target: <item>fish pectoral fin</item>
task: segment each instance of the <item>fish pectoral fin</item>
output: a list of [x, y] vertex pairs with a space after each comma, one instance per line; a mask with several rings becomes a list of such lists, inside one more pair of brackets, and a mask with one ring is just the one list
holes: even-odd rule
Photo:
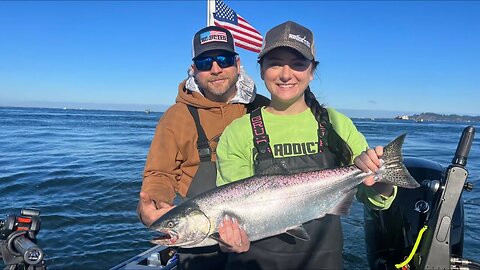
[[308, 241], [310, 240], [310, 236], [309, 235], [306, 231], [302, 226], [300, 226], [286, 231], [285, 233], [299, 239], [304, 241]]
[[229, 244], [228, 244], [222, 240], [218, 232], [212, 234], [208, 237], [210, 238], [220, 243], [221, 243], [229, 248], [234, 248]]
[[344, 216], [348, 215], [349, 211], [355, 197], [356, 191], [356, 189], [352, 189], [352, 190], [346, 193], [340, 202], [327, 212], [327, 214], [342, 216]]

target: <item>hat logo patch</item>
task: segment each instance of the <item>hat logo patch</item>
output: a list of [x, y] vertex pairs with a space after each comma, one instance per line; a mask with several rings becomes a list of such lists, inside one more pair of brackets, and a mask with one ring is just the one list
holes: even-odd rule
[[311, 48], [311, 43], [306, 39], [306, 35], [305, 37], [301, 37], [300, 35], [296, 35], [290, 34], [289, 33], [288, 38], [293, 39], [304, 44], [305, 45], [309, 48]]
[[219, 31], [206, 31], [208, 32], [201, 33], [200, 36], [200, 44], [205, 44], [211, 42], [227, 42], [227, 35], [225, 32]]

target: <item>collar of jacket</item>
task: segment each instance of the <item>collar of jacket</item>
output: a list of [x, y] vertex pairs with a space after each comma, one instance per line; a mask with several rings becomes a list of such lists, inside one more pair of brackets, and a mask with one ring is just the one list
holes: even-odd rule
[[[255, 84], [253, 80], [246, 72], [242, 65], [240, 68], [240, 74], [238, 80], [236, 84], [237, 90], [236, 95], [227, 103], [237, 103], [248, 104], [252, 102], [255, 98], [256, 92], [256, 88]], [[203, 95], [195, 81], [193, 68], [190, 67], [187, 72], [188, 76], [186, 81], [185, 88], [191, 91], [199, 93]]]

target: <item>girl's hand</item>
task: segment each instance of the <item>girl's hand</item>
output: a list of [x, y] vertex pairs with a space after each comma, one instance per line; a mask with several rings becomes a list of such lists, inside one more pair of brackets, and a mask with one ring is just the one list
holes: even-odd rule
[[222, 243], [219, 243], [220, 249], [224, 252], [229, 252], [242, 253], [248, 251], [250, 247], [250, 241], [245, 230], [239, 226], [237, 218], [232, 218], [226, 215], [223, 220], [219, 227], [219, 234], [222, 240], [227, 244], [231, 246], [230, 248]]

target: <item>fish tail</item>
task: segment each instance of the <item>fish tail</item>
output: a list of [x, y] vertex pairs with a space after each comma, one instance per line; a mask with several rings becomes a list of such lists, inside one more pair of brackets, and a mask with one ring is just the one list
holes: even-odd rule
[[380, 182], [390, 183], [399, 187], [408, 188], [416, 188], [420, 186], [416, 180], [412, 177], [403, 163], [402, 147], [406, 134], [402, 134], [384, 147], [384, 152], [382, 158], [384, 163], [380, 169]]

